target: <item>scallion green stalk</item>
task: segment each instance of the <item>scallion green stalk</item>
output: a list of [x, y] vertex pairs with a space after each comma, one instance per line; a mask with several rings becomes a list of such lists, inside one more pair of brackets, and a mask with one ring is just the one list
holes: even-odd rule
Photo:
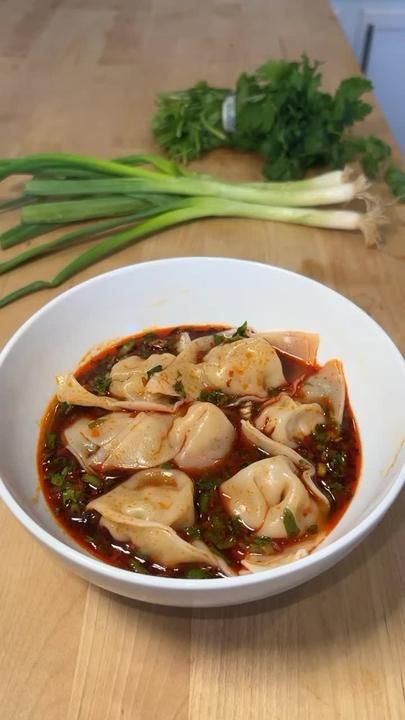
[[[155, 178], [118, 178], [79, 180], [33, 180], [27, 183], [25, 193], [41, 196], [68, 196], [125, 195], [145, 193], [161, 193], [188, 196], [203, 196], [228, 199], [241, 202], [288, 207], [308, 207], [337, 204], [349, 201], [366, 193], [368, 186], [367, 180], [361, 174], [354, 182], [346, 182], [333, 186], [311, 185], [308, 179], [307, 185], [295, 187], [291, 182], [285, 187], [280, 184], [266, 188], [251, 187], [247, 184], [226, 183], [204, 178], [163, 176], [158, 173]], [[27, 215], [31, 215], [28, 209]]]
[[318, 227], [358, 230], [363, 232], [368, 244], [377, 243], [376, 212], [372, 211], [364, 215], [353, 211], [323, 210], [279, 207], [249, 204], [204, 197], [195, 197], [184, 201], [183, 206], [160, 214], [137, 225], [107, 237], [78, 256], [65, 267], [50, 281], [36, 281], [8, 294], [0, 299], [0, 308], [20, 298], [43, 289], [57, 287], [81, 271], [108, 256], [127, 247], [134, 242], [153, 233], [161, 231], [175, 225], [200, 218], [212, 216], [245, 217], [258, 219], [275, 220], [279, 222], [292, 223]]
[[[66, 224], [73, 222], [131, 214], [139, 210], [152, 207], [159, 207], [164, 208], [168, 201], [168, 196], [144, 195], [138, 196], [124, 196], [116, 195], [101, 197], [89, 197], [81, 199], [45, 203], [29, 206], [23, 209], [22, 214], [23, 223], [36, 224]], [[175, 198], [171, 197], [170, 202], [175, 202]]]
[[[98, 238], [110, 230], [135, 224], [146, 218], [153, 217], [162, 213], [163, 206], [157, 207], [151, 206], [134, 214], [125, 216], [121, 216], [112, 220], [87, 225], [76, 230], [65, 234], [49, 242], [28, 249], [10, 259], [0, 263], [0, 275], [4, 274], [22, 265], [84, 241], [90, 239]], [[174, 200], [166, 202], [165, 210], [176, 209], [178, 204]], [[33, 227], [29, 225], [16, 227], [29, 229]], [[43, 226], [44, 227], [54, 229], [53, 225]]]

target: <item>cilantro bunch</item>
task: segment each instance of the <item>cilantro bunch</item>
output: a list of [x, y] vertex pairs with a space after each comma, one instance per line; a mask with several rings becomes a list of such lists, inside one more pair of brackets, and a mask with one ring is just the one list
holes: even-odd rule
[[[319, 62], [310, 60], [304, 55], [300, 61], [270, 60], [251, 74], [243, 73], [237, 80], [235, 90], [210, 87], [206, 82], [200, 82], [188, 90], [161, 94], [157, 98], [157, 110], [153, 119], [153, 130], [157, 143], [176, 161], [187, 162], [210, 150], [221, 147], [230, 147], [259, 153], [264, 159], [263, 173], [269, 181], [299, 180], [309, 169], [322, 167], [341, 168], [346, 164], [357, 159], [368, 177], [374, 178], [383, 173], [394, 194], [405, 198], [405, 173], [393, 166], [387, 166], [392, 151], [387, 144], [375, 136], [355, 137], [348, 131], [372, 111], [372, 106], [362, 99], [363, 94], [372, 90], [372, 83], [364, 77], [352, 77], [343, 80], [333, 95], [321, 89], [322, 79]], [[234, 133], [225, 133], [222, 123], [222, 106], [225, 99], [234, 92], [236, 108], [236, 125]]]

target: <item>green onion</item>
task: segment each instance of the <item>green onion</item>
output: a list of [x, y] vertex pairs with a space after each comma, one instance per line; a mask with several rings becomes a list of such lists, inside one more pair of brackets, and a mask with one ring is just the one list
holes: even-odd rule
[[[0, 201], [0, 211], [21, 208], [22, 223], [4, 232], [0, 237], [0, 245], [4, 248], [41, 236], [64, 225], [80, 222], [89, 223], [82, 227], [69, 231], [50, 241], [30, 248], [0, 264], [1, 275], [22, 265], [88, 239], [98, 241], [71, 261], [50, 280], [37, 280], [12, 292], [0, 299], [0, 307], [42, 289], [58, 287], [79, 272], [114, 253], [147, 236], [179, 224], [207, 217], [233, 217], [250, 218], [328, 228], [359, 230], [364, 234], [367, 246], [377, 244], [377, 226], [382, 220], [378, 205], [368, 198], [366, 182], [362, 175], [351, 183], [345, 171], [335, 171], [316, 178], [285, 183], [233, 183], [220, 181], [212, 177], [185, 170], [171, 161], [156, 155], [133, 155], [113, 160], [107, 160], [62, 153], [34, 154], [20, 159], [0, 159], [0, 180], [15, 174], [32, 174], [33, 179], [26, 184], [24, 195], [16, 199]], [[350, 210], [323, 210], [311, 206], [345, 201], [357, 195], [365, 198], [371, 207], [363, 214]], [[215, 342], [231, 342], [245, 335], [243, 325], [232, 338], [215, 337]], [[178, 393], [184, 392], [178, 381]]]
[[102, 481], [98, 476], [88, 473], [84, 473], [81, 478], [82, 481], [98, 489], [98, 488], [102, 487]]
[[52, 432], [47, 432], [45, 438], [45, 445], [46, 449], [50, 450], [54, 450], [57, 446], [58, 438], [57, 434]]
[[130, 570], [139, 574], [149, 574], [148, 570], [146, 568], [140, 561], [135, 558], [130, 558], [128, 561], [128, 566]]
[[[141, 219], [148, 217], [152, 217], [162, 211], [153, 207], [148, 209], [139, 211], [135, 214], [122, 216], [115, 219], [85, 226], [75, 231], [63, 235], [51, 241], [29, 249], [0, 264], [0, 275], [8, 272], [35, 259], [57, 252], [63, 248], [71, 246], [89, 239], [94, 239], [103, 235], [109, 230], [134, 224]], [[47, 227], [51, 230], [59, 226], [45, 225], [41, 227]], [[176, 207], [176, 203], [172, 203], [172, 207]], [[31, 227], [22, 225], [21, 227]]]
[[[114, 194], [123, 195], [130, 195], [134, 193], [164, 193], [187, 196], [207, 196], [245, 202], [286, 207], [305, 207], [343, 203], [365, 194], [369, 184], [361, 174], [355, 181], [341, 183], [332, 187], [307, 180], [304, 187], [298, 184], [298, 189], [291, 181], [286, 189], [282, 183], [255, 185], [220, 182], [214, 179], [191, 177], [173, 177], [149, 171], [149, 178], [118, 178], [79, 180], [33, 180], [27, 183], [25, 191], [29, 194], [52, 196], [92, 196], [100, 194], [110, 196], [112, 202]], [[34, 208], [27, 208], [22, 217], [30, 218], [31, 222], [37, 222]], [[102, 201], [97, 204], [102, 208]]]
[[373, 210], [363, 215], [354, 211], [337, 210], [333, 211], [298, 208], [282, 208], [244, 203], [226, 202], [213, 198], [192, 198], [184, 201], [183, 206], [163, 213], [138, 225], [106, 238], [74, 259], [50, 281], [41, 280], [33, 282], [12, 292], [0, 299], [0, 308], [20, 298], [43, 289], [57, 287], [76, 274], [102, 259], [128, 246], [139, 239], [177, 224], [200, 218], [212, 216], [247, 217], [313, 226], [333, 228], [360, 229], [365, 235], [367, 244], [371, 245], [376, 242], [376, 218]]
[[200, 528], [194, 526], [191, 526], [183, 528], [183, 532], [189, 537], [193, 539], [199, 539], [201, 536], [201, 532]]
[[283, 521], [288, 537], [296, 537], [299, 533], [299, 528], [296, 521], [295, 517], [293, 513], [289, 508], [285, 508], [283, 514]]
[[179, 373], [176, 381], [173, 387], [175, 391], [178, 395], [182, 397], [186, 397], [186, 394], [183, 382], [182, 383], [181, 374]]
[[162, 365], [157, 365], [151, 368], [152, 369], [147, 370], [147, 376], [148, 380], [156, 373], [162, 371], [163, 368]]
[[[32, 204], [36, 202], [36, 198], [28, 196], [21, 196], [21, 197], [10, 199], [4, 200], [0, 200], [0, 213], [15, 210], [28, 205]], [[1, 171], [1, 165], [0, 167], [0, 173]]]
[[208, 573], [204, 569], [200, 568], [190, 568], [187, 572], [185, 576], [188, 579], [207, 579], [210, 577]]
[[105, 422], [106, 420], [106, 418], [105, 417], [101, 417], [89, 422], [88, 427], [89, 429], [93, 429], [99, 427], [99, 425]]
[[122, 358], [123, 357], [132, 351], [136, 343], [136, 341], [135, 340], [131, 340], [123, 344], [119, 349], [118, 353], [118, 357]]

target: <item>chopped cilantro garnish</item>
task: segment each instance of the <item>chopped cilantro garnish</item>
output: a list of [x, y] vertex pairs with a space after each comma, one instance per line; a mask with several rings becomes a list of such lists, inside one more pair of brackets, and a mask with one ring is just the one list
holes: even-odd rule
[[128, 565], [129, 569], [136, 573], [141, 574], [149, 574], [148, 570], [146, 568], [140, 561], [135, 558], [130, 558], [128, 561]]
[[54, 450], [57, 446], [58, 438], [56, 433], [52, 432], [47, 432], [45, 438], [45, 445], [46, 449], [50, 450]]
[[220, 334], [214, 334], [213, 337], [214, 345], [218, 345], [222, 343], [223, 342], [225, 338], [224, 335]]
[[156, 373], [160, 372], [163, 368], [162, 365], [159, 364], [146, 371], [148, 380]]
[[251, 544], [252, 545], [261, 547], [267, 545], [271, 543], [271, 538], [268, 536], [257, 535], [252, 541]]
[[340, 493], [346, 493], [347, 491], [345, 487], [341, 482], [335, 481], [334, 482], [328, 483], [328, 487], [333, 494]]
[[200, 513], [203, 514], [203, 515], [207, 513], [209, 507], [211, 496], [211, 492], [209, 491], [203, 491], [200, 496], [198, 502]]
[[49, 476], [49, 480], [53, 486], [61, 488], [64, 485], [65, 481], [65, 475], [62, 473], [54, 473]]
[[95, 377], [91, 382], [91, 386], [92, 392], [100, 396], [106, 395], [110, 386], [112, 379], [109, 373], [104, 374], [106, 375]]
[[213, 390], [203, 389], [199, 396], [199, 400], [203, 402], [209, 402], [221, 407], [229, 403], [229, 396], [222, 392], [217, 390]]
[[122, 345], [118, 352], [118, 357], [122, 358], [123, 357], [132, 351], [136, 343], [136, 341], [134, 340], [130, 340], [128, 341]]
[[98, 476], [88, 473], [84, 473], [81, 478], [82, 481], [96, 488], [98, 488], [102, 487], [102, 481]]
[[181, 375], [178, 371], [178, 376], [176, 381], [173, 387], [174, 387], [175, 392], [182, 397], [185, 398], [186, 396], [184, 385], [181, 379]]
[[213, 338], [214, 342], [214, 345], [227, 344], [232, 343], [241, 339], [248, 337], [248, 332], [247, 334], [248, 327], [247, 320], [242, 325], [238, 327], [234, 333], [229, 337], [222, 334], [214, 334]]
[[214, 477], [207, 477], [209, 478], [202, 479], [198, 481], [198, 488], [201, 490], [211, 490], [216, 488], [220, 485], [222, 481], [220, 478]]
[[73, 410], [74, 406], [64, 401], [60, 403], [59, 402], [57, 410], [58, 414], [65, 415], [67, 415]]
[[105, 417], [101, 417], [92, 421], [88, 424], [88, 428], [91, 429], [97, 428], [99, 425], [106, 421], [106, 419]]
[[288, 537], [296, 537], [299, 533], [299, 528], [296, 522], [295, 517], [293, 513], [289, 508], [285, 508], [283, 512], [283, 521], [285, 529], [287, 533]]
[[197, 539], [201, 537], [201, 531], [198, 527], [192, 526], [188, 527], [183, 528], [183, 532], [189, 537], [193, 539]]
[[246, 320], [241, 326], [239, 326], [233, 336], [234, 338], [235, 336], [242, 337], [247, 337], [248, 324]]
[[208, 573], [204, 570], [201, 568], [190, 568], [187, 572], [185, 577], [188, 579], [207, 579], [210, 577]]
[[81, 499], [81, 490], [73, 487], [69, 484], [67, 482], [62, 491], [62, 500], [64, 505], [67, 506], [72, 507], [72, 504], [76, 506]]

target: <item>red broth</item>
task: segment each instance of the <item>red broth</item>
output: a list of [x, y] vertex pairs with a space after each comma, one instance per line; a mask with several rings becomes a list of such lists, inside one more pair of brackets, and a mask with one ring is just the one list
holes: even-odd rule
[[[54, 398], [42, 422], [38, 448], [38, 465], [41, 487], [51, 511], [68, 535], [88, 551], [109, 564], [135, 572], [167, 577], [191, 577], [195, 578], [222, 577], [223, 573], [217, 568], [190, 564], [167, 568], [152, 562], [131, 544], [116, 541], [105, 528], [99, 526], [100, 515], [92, 510], [86, 510], [87, 504], [96, 497], [107, 492], [132, 475], [133, 471], [104, 475], [89, 475], [63, 444], [62, 434], [67, 427], [82, 416], [97, 418], [105, 414], [105, 410], [94, 408], [82, 408], [61, 403]], [[201, 539], [217, 553], [221, 554], [236, 572], [241, 569], [241, 561], [248, 551], [276, 554], [306, 539], [309, 535], [280, 540], [258, 538], [239, 521], [226, 513], [218, 489], [220, 484], [251, 463], [266, 458], [266, 454], [249, 444], [240, 432], [240, 409], [221, 407], [237, 430], [237, 441], [229, 455], [206, 471], [186, 471], [193, 481], [196, 521], [194, 526], [178, 533], [185, 540]], [[355, 492], [360, 470], [361, 456], [359, 436], [347, 396], [342, 427], [338, 430], [331, 421], [319, 427], [296, 448], [297, 452], [312, 462], [316, 468], [315, 483], [329, 499], [331, 508], [325, 529], [328, 533], [336, 524], [346, 510]], [[113, 364], [124, 357], [139, 355], [146, 358], [152, 353], [175, 352], [180, 332], [187, 330], [192, 339], [208, 334], [221, 332], [225, 327], [199, 326], [170, 328], [127, 338], [105, 349], [82, 365], [75, 374], [79, 382], [92, 392], [101, 395], [108, 394], [108, 374]], [[278, 352], [288, 385], [282, 390], [293, 395], [300, 383], [319, 368], [282, 352]], [[211, 399], [221, 406], [223, 399], [214, 393]], [[253, 414], [258, 411], [262, 403], [253, 403]], [[174, 463], [167, 463], [164, 467], [176, 467]]]

